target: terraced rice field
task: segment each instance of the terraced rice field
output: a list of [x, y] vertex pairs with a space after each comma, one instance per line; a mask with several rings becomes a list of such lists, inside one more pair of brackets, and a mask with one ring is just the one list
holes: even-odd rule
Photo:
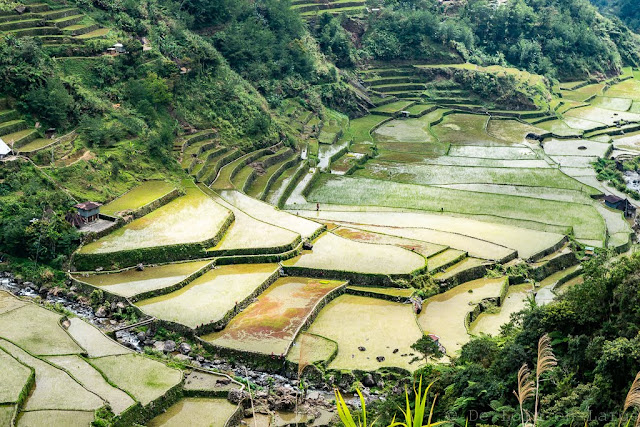
[[337, 343], [326, 338], [305, 332], [299, 334], [287, 355], [287, 360], [303, 366], [314, 363], [328, 360], [338, 350]]
[[487, 132], [490, 136], [499, 140], [510, 141], [516, 143], [522, 143], [526, 141], [526, 136], [531, 133], [541, 135], [539, 134], [545, 133], [540, 128], [514, 120], [504, 120], [490, 119], [487, 128]]
[[407, 239], [385, 234], [369, 232], [356, 228], [340, 227], [331, 231], [341, 237], [359, 242], [381, 244], [395, 245], [418, 253], [426, 257], [432, 256], [446, 249], [446, 246], [440, 245], [418, 240]]
[[488, 124], [489, 116], [485, 115], [463, 114], [456, 113], [445, 116], [442, 122], [432, 127], [434, 133], [440, 141], [461, 145], [506, 145], [514, 142], [506, 141], [490, 136], [486, 131]]
[[304, 251], [302, 255], [283, 262], [284, 265], [315, 270], [341, 271], [378, 274], [407, 274], [425, 267], [425, 259], [417, 254], [395, 246], [363, 243], [346, 239], [331, 233], [326, 233], [314, 242], [313, 251]]
[[293, 277], [287, 277], [279, 279], [258, 297], [257, 301], [252, 304], [230, 322], [223, 331], [210, 334], [202, 337], [207, 342], [219, 346], [265, 354], [286, 355], [289, 347], [295, 338], [299, 330], [315, 306], [328, 294], [343, 284], [343, 282]]
[[135, 354], [108, 356], [90, 360], [91, 364], [97, 368], [106, 378], [110, 383], [125, 391], [145, 406], [160, 397], [171, 388], [179, 384], [182, 380], [182, 372], [167, 366], [160, 362]]
[[320, 177], [317, 185], [311, 192], [308, 198], [309, 202], [318, 202], [324, 205], [332, 204], [366, 206], [375, 206], [404, 209], [408, 206], [418, 210], [452, 213], [490, 218], [491, 221], [529, 228], [544, 229], [544, 225], [572, 227], [577, 238], [588, 240], [603, 240], [605, 231], [604, 221], [593, 206], [549, 200], [531, 199], [500, 194], [488, 194], [367, 179], [356, 177], [332, 177]]
[[230, 311], [248, 297], [276, 272], [278, 268], [276, 264], [252, 264], [250, 265], [235, 265], [221, 266], [209, 271], [196, 279], [183, 288], [168, 294], [143, 300], [136, 303], [144, 312], [161, 319], [179, 323], [192, 328], [220, 320]]
[[442, 247], [451, 246], [465, 251], [474, 256], [482, 257], [484, 246], [493, 245], [498, 247], [491, 250], [498, 259], [507, 255], [513, 249], [517, 250], [521, 257], [527, 258], [546, 249], [562, 240], [563, 236], [557, 233], [543, 232], [499, 224], [446, 215], [438, 215], [414, 212], [401, 212], [379, 211], [357, 212], [322, 211], [318, 214], [323, 219], [341, 223], [351, 224], [355, 228], [376, 231], [384, 235], [399, 236], [437, 244]]
[[166, 195], [175, 189], [173, 185], [165, 181], [147, 181], [135, 187], [126, 193], [101, 207], [100, 211], [104, 214], [114, 216], [123, 211], [134, 211]]
[[305, 219], [277, 209], [272, 206], [247, 196], [237, 191], [226, 191], [221, 193], [221, 197], [233, 205], [250, 215], [272, 225], [290, 230], [300, 235], [304, 238], [308, 238], [318, 233], [322, 226], [316, 222]]
[[147, 425], [150, 427], [170, 427], [189, 426], [198, 427], [221, 426], [226, 425], [227, 420], [236, 412], [237, 406], [232, 404], [225, 399], [219, 398], [183, 398], [177, 403], [167, 409], [167, 411], [151, 420]]
[[73, 276], [81, 281], [103, 289], [109, 292], [126, 297], [132, 297], [139, 294], [151, 291], [157, 291], [181, 282], [191, 275], [211, 264], [210, 260], [201, 261], [178, 263], [147, 267], [142, 272], [135, 269], [130, 269], [120, 272], [114, 273], [92, 274], [77, 274]]
[[214, 200], [219, 204], [233, 213], [235, 220], [217, 245], [208, 249], [208, 254], [241, 253], [246, 250], [250, 253], [257, 253], [257, 251], [272, 253], [282, 252], [281, 248], [288, 245], [292, 246], [299, 237], [297, 233], [262, 221], [216, 196], [214, 196]]
[[500, 307], [491, 312], [481, 313], [471, 326], [470, 331], [472, 335], [485, 334], [497, 336], [500, 333], [502, 325], [508, 323], [512, 314], [519, 312], [527, 306], [529, 298], [533, 296], [532, 292], [533, 286], [529, 284], [518, 285], [510, 286], [506, 296]]
[[[392, 366], [414, 371], [425, 362], [419, 361], [411, 362], [414, 356], [418, 355], [409, 347], [423, 335], [416, 322], [412, 307], [408, 305], [390, 302], [378, 299], [349, 295], [342, 295], [327, 305], [320, 313], [307, 332], [325, 337], [336, 342], [338, 346], [338, 352], [335, 359], [329, 365], [329, 369], [349, 369], [372, 370]], [[381, 363], [375, 358], [379, 356], [385, 357]], [[358, 347], [364, 347], [364, 351], [359, 350]]]
[[105, 253], [136, 249], [170, 245], [201, 242], [215, 237], [230, 214], [230, 212], [207, 196], [198, 187], [187, 187], [185, 195], [178, 198], [156, 210], [132, 222], [104, 237], [82, 247], [79, 252], [87, 254], [94, 253]]
[[473, 309], [473, 305], [477, 304], [486, 298], [496, 298], [500, 296], [503, 287], [507, 285], [505, 277], [494, 279], [478, 279], [458, 286], [446, 292], [430, 298], [423, 305], [422, 311], [418, 317], [418, 322], [426, 334], [434, 334], [440, 337], [440, 342], [445, 348], [448, 355], [454, 354], [470, 339], [465, 326], [465, 318]]

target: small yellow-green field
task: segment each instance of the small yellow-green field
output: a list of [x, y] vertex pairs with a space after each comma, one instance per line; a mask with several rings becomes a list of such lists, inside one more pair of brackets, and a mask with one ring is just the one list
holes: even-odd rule
[[168, 294], [139, 301], [135, 304], [148, 314], [166, 320], [179, 323], [192, 328], [220, 320], [231, 310], [249, 296], [278, 270], [277, 264], [242, 264], [217, 267], [205, 273], [183, 288]]
[[120, 272], [115, 273], [93, 274], [74, 274], [73, 277], [81, 281], [103, 289], [109, 292], [126, 297], [131, 297], [144, 292], [159, 290], [173, 285], [185, 279], [199, 270], [208, 266], [212, 261], [211, 260], [199, 261], [178, 263], [147, 267], [142, 272], [135, 269], [130, 269]]
[[364, 243], [343, 238], [331, 233], [325, 233], [313, 243], [313, 251], [304, 251], [302, 255], [283, 262], [284, 265], [319, 270], [328, 270], [380, 274], [408, 274], [424, 267], [426, 262], [422, 256], [405, 249], [390, 245], [384, 245]]
[[438, 335], [449, 356], [456, 353], [470, 338], [465, 325], [465, 319], [468, 313], [473, 310], [473, 306], [486, 298], [499, 298], [503, 288], [507, 285], [507, 278], [496, 278], [494, 279], [478, 279], [458, 286], [444, 293], [429, 298], [423, 306], [422, 311], [418, 317], [418, 321], [426, 334], [433, 334]]
[[287, 360], [302, 366], [314, 363], [328, 360], [337, 350], [337, 343], [324, 337], [304, 332], [299, 334], [287, 355]]
[[175, 189], [173, 185], [165, 181], [154, 180], [152, 181], [147, 181], [135, 187], [126, 193], [101, 207], [100, 211], [104, 214], [114, 216], [127, 211], [135, 211], [152, 202], [166, 195]]
[[[410, 362], [418, 354], [409, 347], [423, 335], [416, 322], [412, 306], [371, 298], [349, 295], [342, 295], [327, 305], [320, 313], [307, 332], [334, 340], [338, 345], [337, 357], [329, 364], [329, 369], [345, 369], [374, 370], [384, 367], [398, 367], [413, 371], [422, 365], [421, 361]], [[379, 356], [385, 357], [381, 363], [375, 359]], [[364, 347], [364, 351], [359, 350], [358, 347]]]
[[160, 415], [151, 420], [147, 425], [150, 427], [180, 427], [184, 426], [197, 427], [224, 426], [229, 418], [235, 413], [238, 408], [237, 406], [222, 398], [183, 398]]
[[82, 247], [79, 252], [84, 254], [99, 253], [106, 253], [159, 246], [202, 242], [215, 237], [231, 213], [202, 192], [199, 188], [193, 186], [186, 189], [186, 194], [176, 199], [156, 210], [118, 229], [112, 233]]
[[533, 295], [531, 292], [534, 287], [530, 284], [517, 285], [511, 286], [501, 306], [490, 312], [481, 313], [471, 326], [470, 333], [476, 335], [483, 333], [495, 336], [499, 334], [502, 326], [509, 322], [512, 314], [520, 311], [526, 307], [528, 302], [528, 298]]

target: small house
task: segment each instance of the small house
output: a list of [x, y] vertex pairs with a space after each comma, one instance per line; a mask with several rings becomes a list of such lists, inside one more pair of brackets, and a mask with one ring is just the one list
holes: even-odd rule
[[113, 47], [118, 54], [125, 53], [126, 53], [126, 49], [124, 47], [122, 43], [117, 43], [113, 45]]
[[400, 113], [401, 117], [405, 118], [409, 118], [411, 114], [409, 111], [401, 111]]
[[619, 210], [624, 212], [625, 216], [629, 217], [634, 216], [636, 211], [636, 207], [630, 203], [628, 199], [619, 197], [614, 195], [608, 195], [604, 197], [604, 202], [607, 207], [614, 209]]
[[77, 210], [78, 215], [83, 219], [85, 223], [92, 222], [98, 219], [100, 207], [102, 204], [95, 202], [89, 201], [87, 202], [79, 203], [74, 206]]
[[584, 249], [585, 255], [588, 256], [593, 256], [595, 253], [595, 248], [591, 246], [586, 246]]
[[11, 152], [11, 148], [0, 138], [0, 159], [7, 157]]

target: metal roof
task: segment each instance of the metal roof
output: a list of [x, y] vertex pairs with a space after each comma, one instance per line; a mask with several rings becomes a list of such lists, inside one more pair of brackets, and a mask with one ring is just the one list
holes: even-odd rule
[[10, 153], [11, 152], [11, 148], [0, 138], [0, 155], [6, 155]]

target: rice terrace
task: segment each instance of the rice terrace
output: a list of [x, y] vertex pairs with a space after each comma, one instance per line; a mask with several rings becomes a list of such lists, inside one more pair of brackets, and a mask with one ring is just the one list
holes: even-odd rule
[[[638, 219], [640, 203], [640, 34], [640, 19], [623, 18], [622, 0], [567, 0], [568, 7], [555, 0], [422, 0], [411, 3], [367, 0], [291, 1], [147, 0], [142, 2], [31, 0], [0, 5], [0, 426], [386, 426], [398, 421], [404, 426], [474, 426], [631, 425], [640, 418], [640, 372]], [[564, 20], [571, 23], [572, 41], [557, 35]], [[423, 414], [424, 418], [405, 421], [404, 409]], [[602, 422], [591, 413], [616, 414]], [[509, 31], [528, 26], [516, 39]]]

